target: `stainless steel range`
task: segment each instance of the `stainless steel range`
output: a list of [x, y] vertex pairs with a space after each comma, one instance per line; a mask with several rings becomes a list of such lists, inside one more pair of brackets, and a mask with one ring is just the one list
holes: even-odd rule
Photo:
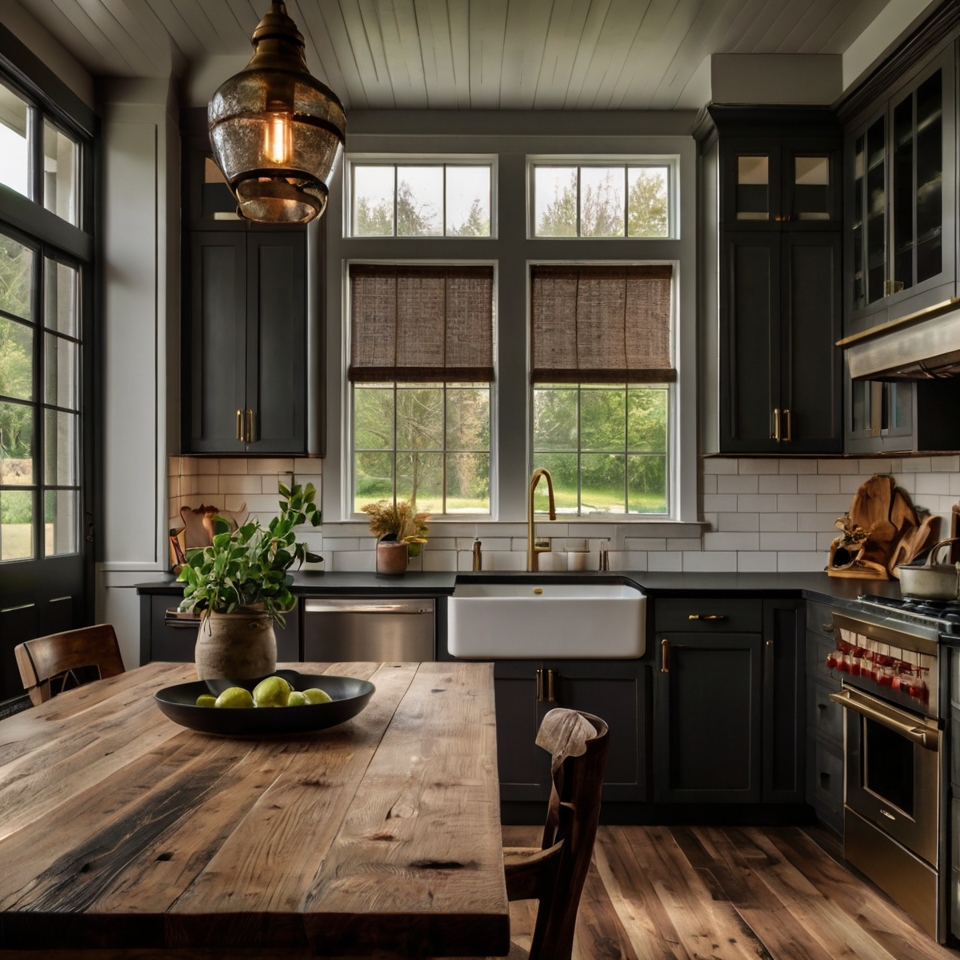
[[946, 752], [944, 744], [945, 710], [948, 704], [941, 668], [940, 636], [960, 629], [960, 610], [955, 624], [931, 610], [919, 611], [900, 599], [860, 597], [865, 612], [833, 613], [835, 648], [827, 658], [827, 665], [842, 675], [842, 690], [831, 697], [845, 708], [845, 766], [844, 851], [846, 858], [879, 885], [941, 943], [947, 939], [946, 885], [949, 874], [946, 846]]

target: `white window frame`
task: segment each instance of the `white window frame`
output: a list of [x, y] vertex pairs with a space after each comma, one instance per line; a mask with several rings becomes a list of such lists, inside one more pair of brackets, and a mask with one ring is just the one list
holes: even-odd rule
[[[594, 241], [605, 242], [648, 242], [680, 239], [680, 158], [677, 154], [597, 155], [552, 155], [528, 155], [526, 175], [527, 235], [529, 240], [572, 242]], [[643, 167], [668, 168], [668, 229], [666, 235], [653, 237], [614, 236], [610, 237], [585, 237], [579, 234], [572, 237], [556, 237], [540, 236], [536, 234], [536, 211], [535, 172], [537, 167], [571, 167], [581, 168], [598, 167]], [[577, 216], [579, 230], [580, 208], [579, 172], [578, 174], [578, 205]]]
[[667, 419], [668, 437], [667, 464], [668, 475], [666, 492], [668, 509], [665, 514], [640, 514], [597, 512], [573, 515], [558, 515], [558, 520], [575, 523], [579, 521], [596, 522], [603, 521], [621, 523], [648, 523], [679, 521], [682, 505], [682, 493], [680, 479], [680, 389], [683, 376], [680, 354], [680, 260], [611, 260], [581, 259], [550, 260], [539, 258], [527, 261], [527, 403], [528, 419], [527, 446], [528, 456], [533, 464], [534, 438], [534, 384], [529, 382], [532, 353], [532, 267], [562, 263], [584, 266], [672, 265], [670, 326], [671, 340], [671, 352], [677, 372], [677, 381], [668, 384], [668, 415]]
[[[489, 241], [498, 237], [497, 213], [498, 209], [498, 154], [401, 154], [353, 153], [345, 158], [343, 180], [343, 236], [348, 239], [411, 242], [436, 241]], [[490, 202], [490, 235], [485, 237], [471, 237], [445, 234], [425, 237], [411, 236], [360, 236], [353, 234], [353, 197], [354, 167], [363, 165], [400, 166], [489, 166], [491, 179]], [[444, 230], [446, 230], [446, 217], [444, 209]]]
[[[341, 497], [343, 520], [368, 520], [367, 514], [352, 510], [355, 498], [355, 424], [353, 383], [348, 376], [351, 352], [351, 329], [352, 305], [350, 281], [350, 265], [355, 264], [378, 264], [386, 266], [491, 266], [493, 270], [493, 294], [492, 323], [494, 378], [490, 383], [490, 459], [489, 468], [490, 490], [490, 513], [434, 514], [431, 519], [452, 522], [491, 522], [498, 518], [498, 381], [498, 295], [499, 266], [496, 260], [446, 258], [442, 260], [432, 259], [377, 259], [357, 257], [344, 261], [341, 279], [343, 311], [343, 348], [341, 361], [342, 377], [343, 442], [341, 453]], [[392, 238], [406, 240], [419, 238]]]

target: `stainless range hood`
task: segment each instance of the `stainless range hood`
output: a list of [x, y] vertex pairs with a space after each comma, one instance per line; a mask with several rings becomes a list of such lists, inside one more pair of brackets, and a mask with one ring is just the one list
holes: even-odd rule
[[960, 376], [960, 297], [946, 301], [843, 339], [836, 345], [843, 347], [850, 375], [853, 380], [921, 380]]

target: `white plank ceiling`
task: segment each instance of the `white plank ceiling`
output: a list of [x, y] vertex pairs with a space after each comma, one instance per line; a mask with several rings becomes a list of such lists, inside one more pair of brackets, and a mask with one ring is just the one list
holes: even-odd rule
[[[545, 109], [668, 109], [701, 105], [685, 102], [684, 92], [704, 58], [713, 53], [843, 53], [885, 6], [889, 0], [287, 0], [288, 10], [306, 39], [308, 67], [337, 93], [348, 108]], [[195, 64], [215, 55], [244, 56], [250, 52], [249, 35], [269, 6], [268, 0], [17, 0], [95, 76], [165, 76], [173, 64]]]

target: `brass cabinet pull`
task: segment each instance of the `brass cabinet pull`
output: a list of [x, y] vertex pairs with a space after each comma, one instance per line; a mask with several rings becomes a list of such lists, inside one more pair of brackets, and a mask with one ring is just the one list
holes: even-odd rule
[[775, 644], [773, 640], [768, 640], [764, 642], [766, 646], [771, 647]]
[[238, 442], [243, 442], [243, 413], [239, 408], [236, 413], [236, 438]]
[[829, 623], [822, 623], [821, 628], [822, 632], [832, 634], [834, 631], [834, 624], [827, 622]]
[[556, 703], [555, 690], [555, 671], [552, 669], [544, 669], [538, 668], [536, 671], [536, 698], [538, 703]]
[[254, 417], [254, 411], [249, 407], [246, 412], [247, 414], [247, 429], [246, 442], [251, 443], [255, 442], [254, 429], [255, 418]]
[[661, 640], [661, 673], [665, 674], [669, 673], [669, 640], [665, 638]]
[[780, 409], [775, 407], [773, 412], [774, 418], [774, 427], [772, 439], [776, 441], [781, 441], [780, 416]]
[[786, 420], [786, 434], [784, 438], [784, 442], [792, 442], [792, 415], [791, 411], [788, 407], [784, 412]]
[[703, 621], [724, 621], [728, 618], [726, 615], [712, 614], [697, 614], [688, 614], [688, 620]]

